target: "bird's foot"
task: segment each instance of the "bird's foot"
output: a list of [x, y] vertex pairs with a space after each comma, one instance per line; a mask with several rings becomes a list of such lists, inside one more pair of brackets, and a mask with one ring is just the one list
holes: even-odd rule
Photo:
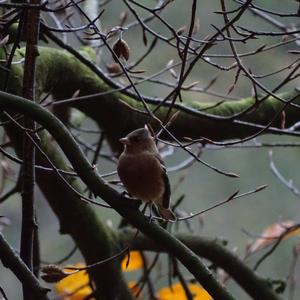
[[149, 224], [154, 220], [153, 213], [153, 203], [151, 203], [150, 206], [150, 210], [149, 221], [148, 219]]
[[151, 215], [149, 215], [148, 219], [148, 223], [151, 224], [153, 220], [154, 222], [155, 218]]
[[139, 208], [142, 203], [142, 201], [138, 199], [130, 197], [130, 196], [125, 190], [123, 193], [122, 191], [121, 197], [122, 203], [128, 207], [130, 207], [134, 209], [139, 209]]

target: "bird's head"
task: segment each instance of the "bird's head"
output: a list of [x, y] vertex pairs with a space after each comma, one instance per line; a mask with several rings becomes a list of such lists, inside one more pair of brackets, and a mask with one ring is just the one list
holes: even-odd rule
[[134, 152], [151, 151], [156, 150], [156, 146], [153, 138], [151, 135], [150, 131], [145, 127], [145, 128], [136, 129], [130, 133], [125, 137], [120, 139], [119, 141], [125, 146], [125, 150], [127, 151]]

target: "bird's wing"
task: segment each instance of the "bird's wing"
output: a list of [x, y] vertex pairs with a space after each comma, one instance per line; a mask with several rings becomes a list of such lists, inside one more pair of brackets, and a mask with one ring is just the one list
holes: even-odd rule
[[165, 208], [169, 208], [170, 204], [170, 197], [171, 191], [170, 184], [166, 171], [165, 167], [162, 176], [163, 176], [163, 180], [165, 185], [165, 191], [163, 195], [163, 201], [162, 206]]
[[159, 154], [155, 156], [159, 161], [161, 165], [163, 171], [162, 174], [162, 178], [164, 183], [165, 189], [162, 199], [162, 203], [161, 204], [163, 208], [169, 208], [170, 204], [170, 200], [171, 190], [169, 179], [168, 177], [166, 168], [162, 159]]

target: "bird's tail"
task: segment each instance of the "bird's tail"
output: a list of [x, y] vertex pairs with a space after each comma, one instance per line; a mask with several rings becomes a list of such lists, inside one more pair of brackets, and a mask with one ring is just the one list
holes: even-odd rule
[[168, 221], [174, 222], [178, 219], [177, 218], [174, 213], [173, 213], [171, 209], [162, 207], [163, 206], [158, 206], [159, 213], [163, 219], [164, 219]]

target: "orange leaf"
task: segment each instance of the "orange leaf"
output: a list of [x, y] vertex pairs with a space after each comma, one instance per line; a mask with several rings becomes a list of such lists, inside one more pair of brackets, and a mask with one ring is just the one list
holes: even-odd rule
[[136, 271], [137, 270], [142, 268], [143, 266], [143, 260], [141, 255], [139, 251], [130, 251], [129, 260], [129, 264], [128, 261], [128, 256], [127, 256], [122, 260], [121, 267], [124, 272]]
[[[85, 298], [91, 294], [92, 294], [92, 290], [88, 284], [89, 284], [89, 279], [88, 275], [86, 271], [79, 271], [67, 277], [59, 282], [55, 285], [55, 288], [57, 292], [60, 296], [64, 297], [59, 299], [68, 300], [80, 300], [87, 299]], [[76, 264], [70, 267], [80, 268], [85, 267], [85, 265], [81, 263]], [[67, 272], [71, 270], [65, 269], [66, 273]]]
[[266, 228], [262, 233], [260, 237], [253, 242], [249, 247], [248, 250], [248, 254], [250, 254], [262, 249], [274, 243], [279, 239], [281, 238], [286, 239], [289, 237], [298, 235], [300, 232], [300, 228], [296, 226], [295, 222], [288, 220], [286, 221], [281, 222], [277, 223], [274, 223]]
[[137, 297], [138, 294], [140, 294], [140, 289], [137, 285], [137, 282], [135, 281], [129, 281], [127, 285], [128, 285], [128, 287], [131, 291], [134, 297]]
[[[159, 300], [185, 300], [186, 296], [183, 288], [180, 282], [174, 284], [170, 287], [166, 287], [161, 289], [158, 294], [159, 296]], [[194, 296], [193, 300], [212, 300], [211, 296], [210, 296], [206, 290], [199, 285], [197, 284], [190, 283], [189, 282], [188, 287], [190, 291]]]

